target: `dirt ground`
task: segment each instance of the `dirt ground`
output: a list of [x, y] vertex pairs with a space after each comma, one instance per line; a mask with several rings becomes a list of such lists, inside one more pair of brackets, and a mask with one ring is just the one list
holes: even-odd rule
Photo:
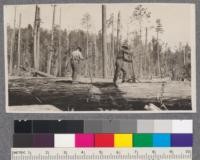
[[72, 84], [70, 80], [66, 78], [11, 78], [9, 81], [9, 106], [9, 110], [17, 112], [18, 111], [25, 111], [29, 112], [40, 111], [84, 111], [113, 111], [117, 110], [126, 111], [141, 111], [145, 110], [145, 106], [151, 103], [161, 109], [163, 104], [167, 110], [191, 110], [191, 82], [187, 81], [161, 81], [157, 80], [147, 81], [143, 81], [135, 83], [125, 83], [121, 84], [117, 87], [114, 86], [111, 79], [93, 79], [93, 83], [91, 84], [89, 79], [81, 79], [79, 84]]

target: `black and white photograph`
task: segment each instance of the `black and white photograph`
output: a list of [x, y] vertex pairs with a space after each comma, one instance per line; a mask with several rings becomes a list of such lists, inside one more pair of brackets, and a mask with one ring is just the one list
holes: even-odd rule
[[189, 3], [89, 3], [66, 3], [64, 4], [35, 4], [13, 5], [4, 5], [4, 46], [5, 68], [6, 81], [5, 85], [6, 91], [6, 111], [12, 113], [169, 113], [196, 112], [196, 29], [195, 4]]

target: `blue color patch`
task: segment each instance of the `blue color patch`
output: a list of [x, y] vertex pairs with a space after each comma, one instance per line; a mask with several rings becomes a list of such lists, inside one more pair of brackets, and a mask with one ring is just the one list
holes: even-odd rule
[[169, 134], [153, 134], [153, 146], [156, 147], [171, 147], [171, 135]]

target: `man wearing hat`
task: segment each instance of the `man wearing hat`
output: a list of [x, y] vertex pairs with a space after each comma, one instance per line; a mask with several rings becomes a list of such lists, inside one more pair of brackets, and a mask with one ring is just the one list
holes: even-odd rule
[[117, 79], [119, 78], [121, 70], [122, 72], [122, 83], [124, 83], [126, 79], [126, 75], [127, 75], [125, 67], [126, 65], [126, 63], [130, 63], [133, 61], [127, 58], [125, 58], [129, 55], [131, 55], [131, 52], [129, 51], [128, 44], [126, 43], [124, 43], [121, 47], [120, 51], [118, 53], [116, 58], [115, 69], [113, 82], [116, 87], [117, 85]]

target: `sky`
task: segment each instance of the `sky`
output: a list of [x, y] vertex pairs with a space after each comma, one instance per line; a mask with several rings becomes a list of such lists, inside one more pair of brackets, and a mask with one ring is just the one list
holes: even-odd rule
[[[160, 39], [167, 42], [169, 47], [173, 48], [179, 45], [180, 41], [183, 44], [189, 43], [187, 44], [193, 45], [195, 40], [195, 6], [192, 4], [183, 4], [149, 3], [150, 4], [144, 3], [143, 6], [148, 9], [151, 13], [151, 17], [148, 23], [147, 22], [143, 23], [143, 29], [147, 26], [155, 26], [156, 19], [160, 19], [164, 29], [164, 32], [160, 35]], [[61, 10], [61, 28], [70, 30], [75, 29], [83, 29], [83, 26], [81, 24], [81, 19], [85, 13], [89, 13], [91, 16], [91, 22], [92, 26], [89, 32], [97, 33], [101, 29], [102, 25], [101, 26], [102, 19], [101, 4], [56, 4], [56, 16], [55, 23], [59, 25], [59, 20], [60, 8]], [[134, 22], [130, 24], [130, 17], [132, 14], [134, 9], [139, 3], [133, 4], [135, 3], [128, 4], [122, 3], [120, 4], [106, 4], [107, 20], [113, 12], [114, 13], [115, 21], [115, 29], [116, 27], [117, 15], [120, 10], [120, 14], [121, 12], [122, 31], [121, 30], [123, 40], [127, 37], [127, 33], [138, 29], [138, 23]], [[18, 26], [19, 18], [19, 14], [22, 13], [22, 27], [25, 27], [29, 24], [34, 24], [35, 5], [17, 5], [17, 19], [16, 26]], [[53, 12], [53, 8], [51, 4], [43, 4], [39, 5], [41, 12], [41, 21], [42, 19], [41, 28], [51, 29], [52, 23]], [[15, 5], [4, 5], [4, 22], [5, 26], [9, 25], [13, 28], [14, 10]], [[150, 40], [151, 37], [156, 35], [155, 29], [149, 30], [148, 39]], [[144, 30], [142, 33], [144, 38]], [[111, 31], [108, 29], [108, 33]]]

